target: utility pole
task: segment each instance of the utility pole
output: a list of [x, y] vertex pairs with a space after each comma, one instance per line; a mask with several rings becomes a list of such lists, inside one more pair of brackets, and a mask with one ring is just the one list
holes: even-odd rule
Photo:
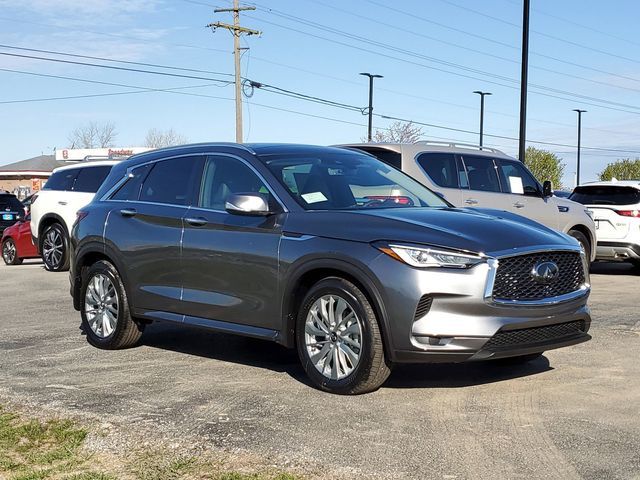
[[241, 69], [240, 59], [241, 57], [240, 36], [243, 34], [248, 35], [260, 35], [260, 31], [247, 28], [240, 25], [240, 11], [256, 10], [254, 6], [242, 7], [239, 4], [239, 0], [234, 0], [234, 4], [233, 8], [227, 8], [215, 9], [214, 13], [232, 12], [234, 21], [232, 25], [221, 22], [212, 23], [206, 26], [213, 29], [223, 28], [231, 32], [234, 37], [235, 86], [236, 129], [236, 143], [243, 143], [242, 101], [242, 92]]
[[587, 110], [575, 109], [573, 111], [578, 112], [577, 137], [577, 157], [576, 180], [576, 187], [580, 185], [580, 165], [581, 143], [581, 115]]
[[369, 142], [373, 141], [372, 140], [372, 128], [373, 106], [373, 88], [374, 78], [383, 78], [382, 75], [373, 74], [364, 72], [359, 74], [369, 78], [369, 95], [368, 118], [368, 133], [367, 137]]
[[526, 143], [526, 120], [527, 98], [528, 57], [529, 39], [529, 22], [530, 0], [523, 0], [522, 54], [521, 69], [521, 88], [520, 111], [519, 149], [519, 160], [523, 163], [525, 159]]
[[492, 95], [492, 93], [488, 92], [479, 91], [475, 91], [472, 93], [479, 94], [481, 99], [480, 120], [480, 129], [479, 146], [482, 147], [483, 145], [483, 135], [484, 113], [484, 97], [487, 95]]

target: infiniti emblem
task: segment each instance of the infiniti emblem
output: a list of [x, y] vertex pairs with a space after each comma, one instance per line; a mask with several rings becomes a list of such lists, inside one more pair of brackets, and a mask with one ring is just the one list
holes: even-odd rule
[[531, 271], [531, 275], [534, 281], [543, 284], [550, 284], [557, 280], [560, 272], [557, 264], [550, 261], [542, 262], [536, 264]]

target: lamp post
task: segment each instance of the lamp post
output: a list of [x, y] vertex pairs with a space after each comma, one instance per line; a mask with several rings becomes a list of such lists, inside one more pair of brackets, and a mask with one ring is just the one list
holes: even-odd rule
[[373, 97], [373, 86], [374, 78], [383, 78], [382, 75], [373, 74], [365, 72], [359, 74], [369, 78], [369, 95], [368, 118], [368, 133], [367, 138], [370, 143], [372, 139], [372, 131]]
[[483, 135], [484, 113], [484, 97], [488, 95], [492, 95], [492, 93], [488, 92], [479, 91], [475, 91], [472, 93], [480, 95], [481, 104], [480, 105], [480, 129], [479, 146], [482, 147], [483, 145]]
[[521, 73], [520, 112], [519, 145], [519, 160], [523, 163], [525, 159], [526, 141], [526, 119], [527, 99], [528, 65], [529, 35], [529, 22], [530, 0], [523, 0], [523, 7], [522, 48]]
[[580, 165], [581, 143], [581, 119], [582, 113], [586, 113], [586, 110], [578, 109], [574, 109], [573, 111], [577, 112], [578, 116], [577, 129], [577, 157], [576, 180], [576, 186], [580, 186]]

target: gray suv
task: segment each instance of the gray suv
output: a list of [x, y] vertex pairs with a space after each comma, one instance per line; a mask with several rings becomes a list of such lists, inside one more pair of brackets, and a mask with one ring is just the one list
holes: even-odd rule
[[163, 321], [270, 340], [296, 349], [309, 378], [321, 389], [345, 395], [375, 390], [386, 380], [394, 363], [457, 362], [506, 358], [525, 362], [548, 350], [589, 340], [590, 314], [586, 304], [590, 290], [586, 255], [571, 238], [509, 212], [457, 209], [407, 175], [366, 153], [328, 147], [273, 144], [198, 144], [143, 153], [115, 166], [91, 203], [80, 210], [72, 231], [71, 292], [89, 342], [98, 348], [113, 349], [135, 345], [149, 322]]

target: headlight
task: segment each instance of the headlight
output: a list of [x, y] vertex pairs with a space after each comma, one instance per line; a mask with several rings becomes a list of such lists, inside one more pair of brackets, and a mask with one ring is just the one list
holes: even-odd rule
[[593, 218], [593, 213], [592, 211], [588, 209], [584, 209], [584, 211], [592, 220]]
[[455, 252], [434, 248], [424, 248], [402, 245], [389, 244], [378, 246], [379, 250], [388, 255], [413, 267], [426, 268], [438, 267], [447, 268], [456, 268], [460, 269], [469, 268], [485, 261], [484, 257], [477, 255], [467, 254]]

